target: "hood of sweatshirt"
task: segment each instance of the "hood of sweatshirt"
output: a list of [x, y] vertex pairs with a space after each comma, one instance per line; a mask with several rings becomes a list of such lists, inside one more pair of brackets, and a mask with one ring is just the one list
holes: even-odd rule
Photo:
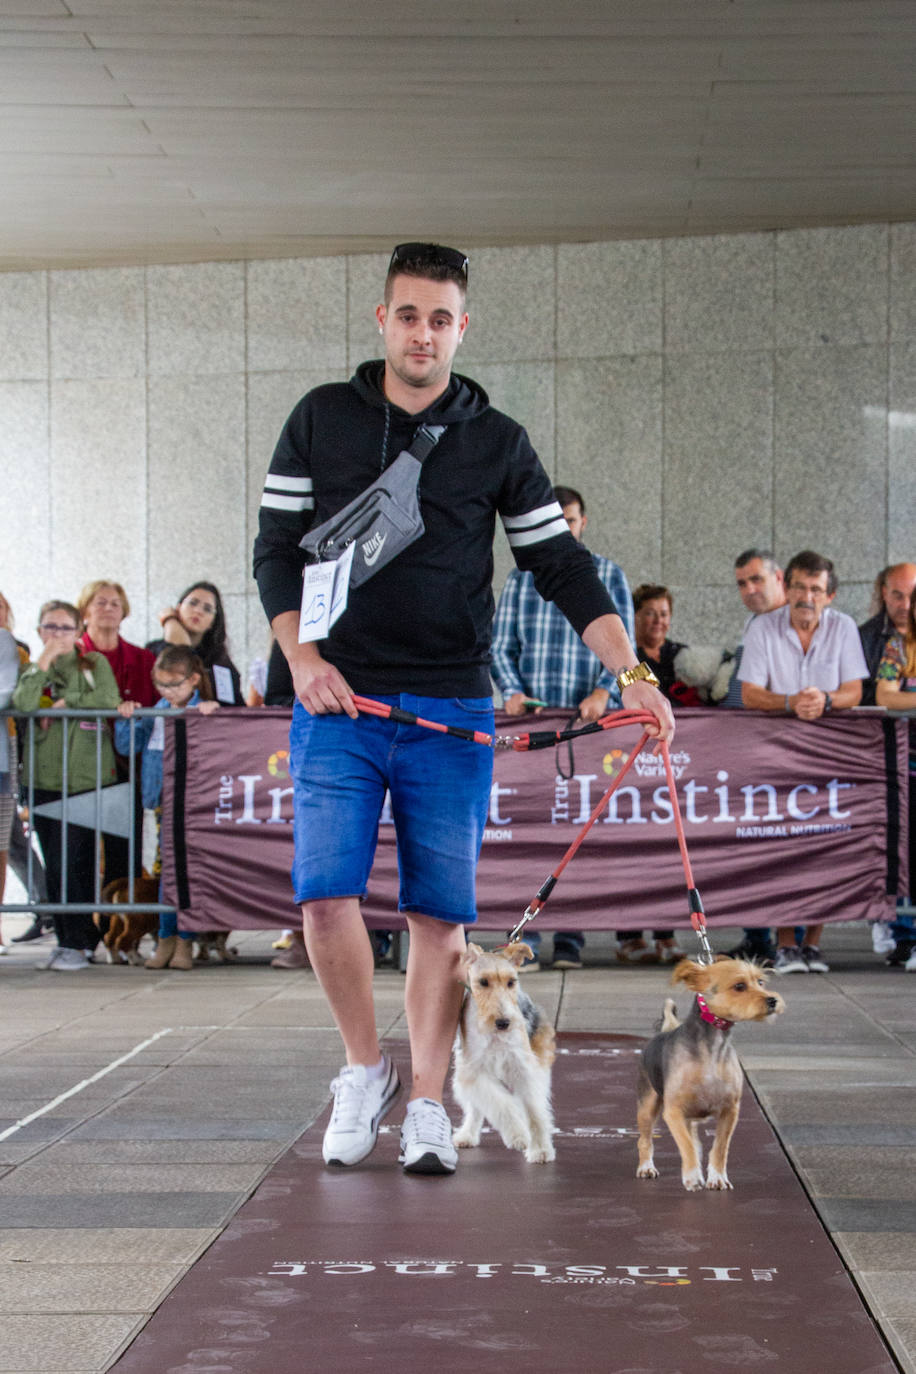
[[486, 391], [473, 380], [452, 372], [447, 389], [425, 411], [409, 414], [388, 400], [383, 390], [384, 361], [372, 360], [360, 364], [353, 376], [350, 383], [368, 404], [382, 411], [390, 411], [392, 415], [407, 419], [414, 424], [427, 423], [448, 426], [476, 418], [489, 409], [490, 403]]

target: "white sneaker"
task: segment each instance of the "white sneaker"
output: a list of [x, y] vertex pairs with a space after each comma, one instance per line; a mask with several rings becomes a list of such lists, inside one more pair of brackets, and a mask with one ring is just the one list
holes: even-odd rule
[[802, 955], [801, 950], [794, 946], [778, 946], [773, 963], [773, 970], [776, 974], [809, 973], [808, 965]]
[[400, 1089], [400, 1081], [394, 1064], [385, 1057], [386, 1071], [379, 1077], [369, 1077], [365, 1066], [344, 1067], [330, 1085], [335, 1099], [330, 1121], [323, 1139], [323, 1158], [327, 1164], [346, 1166], [356, 1164], [366, 1157], [375, 1146], [380, 1122], [389, 1110]]
[[801, 955], [807, 965], [809, 972], [816, 973], [827, 973], [829, 970], [829, 966], [821, 954], [818, 947], [809, 945], [802, 946]]
[[907, 960], [904, 966], [905, 971], [910, 972], [916, 972], [916, 949]]
[[90, 967], [89, 963], [81, 949], [61, 948], [57, 952], [54, 958], [44, 967], [59, 971], [76, 971]]
[[401, 1130], [399, 1159], [405, 1173], [430, 1174], [453, 1174], [457, 1164], [457, 1151], [453, 1144], [451, 1123], [441, 1103], [426, 1097], [415, 1101], [405, 1117]]
[[871, 925], [871, 935], [873, 951], [877, 954], [884, 955], [891, 953], [896, 948], [896, 941], [891, 932], [890, 921], [873, 921]]

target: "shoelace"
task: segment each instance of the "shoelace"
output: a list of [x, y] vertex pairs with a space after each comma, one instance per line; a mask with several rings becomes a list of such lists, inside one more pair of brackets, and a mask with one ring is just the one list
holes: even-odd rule
[[451, 1145], [451, 1125], [443, 1108], [437, 1110], [431, 1106], [424, 1106], [423, 1109], [408, 1113], [405, 1118], [403, 1128], [404, 1136], [412, 1143], [424, 1142], [437, 1146]]
[[332, 1082], [331, 1087], [334, 1098], [334, 1105], [330, 1124], [335, 1130], [353, 1130], [357, 1124], [368, 1085], [368, 1081], [356, 1082], [353, 1072], [339, 1074]]

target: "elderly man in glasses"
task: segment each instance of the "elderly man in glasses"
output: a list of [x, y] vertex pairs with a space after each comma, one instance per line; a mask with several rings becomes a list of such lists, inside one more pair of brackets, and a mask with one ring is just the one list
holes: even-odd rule
[[[861, 701], [862, 679], [868, 672], [854, 619], [831, 608], [838, 584], [833, 561], [812, 551], [803, 551], [791, 559], [785, 571], [786, 604], [754, 619], [746, 628], [743, 653], [738, 675], [742, 685], [743, 706], [753, 709], [793, 713], [803, 720], [816, 720], [827, 712], [855, 707]], [[779, 928], [774, 969], [777, 973], [827, 972], [829, 967], [820, 954], [819, 941], [824, 925], [807, 926], [804, 946], [796, 947], [793, 927]]]
[[[486, 746], [356, 712], [354, 692], [449, 726], [492, 733], [490, 654], [494, 528], [499, 515], [520, 569], [532, 571], [540, 595], [555, 602], [621, 685], [626, 706], [651, 710], [657, 738], [673, 734], [671, 710], [636, 659], [623, 623], [585, 548], [574, 539], [524, 429], [494, 408], [481, 386], [451, 370], [466, 329], [467, 256], [443, 245], [411, 242], [394, 249], [376, 318], [385, 357], [360, 365], [348, 383], [319, 386], [298, 402], [281, 433], [265, 483], [253, 563], [262, 601], [291, 670], [296, 695], [290, 749], [295, 805], [294, 893], [302, 909], [307, 950], [344, 1040], [347, 1062], [332, 1085], [335, 1101], [322, 1152], [329, 1166], [353, 1166], [369, 1154], [400, 1087], [397, 1070], [379, 1048], [372, 992], [373, 950], [360, 915], [387, 790], [399, 840], [400, 899], [411, 937], [405, 996], [413, 1081], [401, 1138], [400, 1161], [407, 1173], [451, 1174], [458, 1160], [442, 1098], [462, 995], [459, 967], [467, 925], [475, 921], [475, 871], [489, 804], [493, 757]], [[394, 524], [376, 524], [379, 477], [393, 485], [413, 460], [419, 474]], [[307, 563], [301, 542], [310, 533], [321, 561]], [[356, 504], [348, 537], [339, 534], [344, 509]]]

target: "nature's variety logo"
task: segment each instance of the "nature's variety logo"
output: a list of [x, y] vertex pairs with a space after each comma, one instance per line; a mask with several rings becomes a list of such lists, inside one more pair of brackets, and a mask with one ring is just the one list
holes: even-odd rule
[[605, 754], [602, 760], [602, 768], [605, 774], [612, 777], [618, 774], [628, 761], [629, 756], [626, 752], [619, 748], [615, 748]]
[[279, 778], [289, 778], [289, 773], [288, 765], [289, 759], [289, 754], [288, 750], [279, 750], [270, 755], [267, 766], [269, 772], [272, 777]]

